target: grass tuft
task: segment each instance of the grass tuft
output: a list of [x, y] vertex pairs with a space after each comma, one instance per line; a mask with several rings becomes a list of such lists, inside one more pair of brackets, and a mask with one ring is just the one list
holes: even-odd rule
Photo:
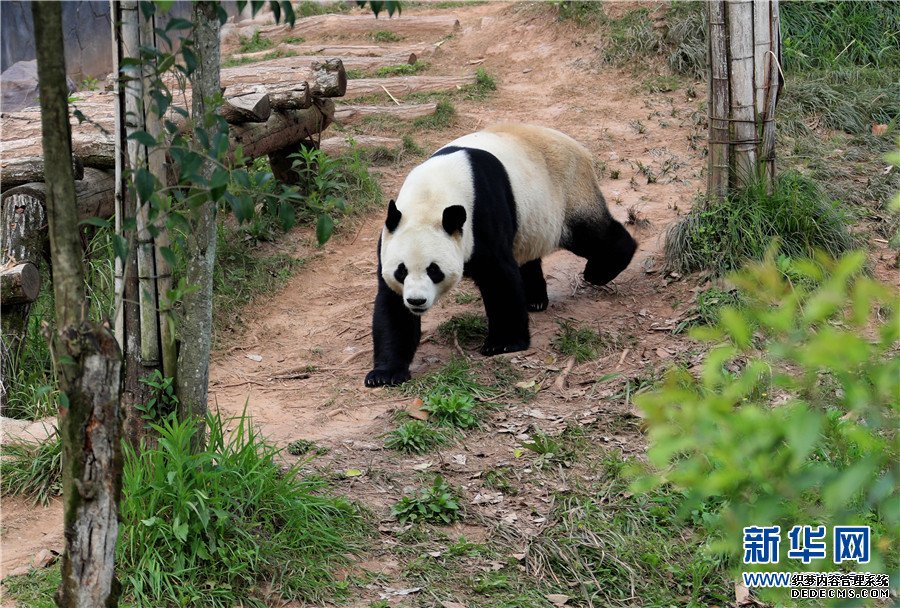
[[606, 341], [597, 331], [590, 328], [577, 326], [574, 322], [567, 320], [558, 321], [559, 330], [556, 336], [552, 339], [551, 344], [557, 351], [566, 356], [573, 357], [578, 364], [597, 358], [606, 347]]
[[0, 484], [3, 496], [16, 495], [31, 497], [36, 504], [46, 505], [54, 497], [61, 495], [62, 453], [59, 433], [55, 434], [42, 442], [14, 443], [0, 445], [0, 458], [2, 458], [2, 478]]
[[738, 268], [748, 260], [761, 260], [773, 241], [777, 241], [780, 252], [791, 257], [807, 257], [817, 250], [823, 250], [834, 256], [851, 249], [857, 242], [847, 229], [846, 218], [835, 202], [827, 202], [820, 187], [810, 179], [794, 171], [785, 171], [778, 176], [771, 194], [767, 193], [764, 185], [756, 184], [717, 202], [701, 201], [681, 220], [668, 231], [665, 246], [667, 265], [678, 272], [691, 272], [701, 269], [711, 269], [720, 274]]
[[497, 397], [502, 391], [496, 386], [485, 384], [472, 368], [469, 360], [461, 357], [456, 357], [441, 368], [423, 376], [416, 377], [400, 386], [398, 390], [407, 395], [428, 395], [438, 393], [457, 393], [468, 394], [480, 401], [485, 401]]
[[280, 602], [294, 600], [319, 604], [342, 589], [333, 572], [348, 561], [347, 555], [358, 549], [365, 530], [359, 509], [345, 499], [328, 496], [322, 482], [299, 478], [296, 468], [283, 470], [277, 458], [279, 450], [257, 435], [248, 417], [225, 420], [218, 416], [208, 416], [208, 447], [200, 452], [191, 452], [191, 439], [196, 428], [193, 422], [178, 422], [170, 419], [155, 427], [159, 434], [158, 447], [144, 446], [139, 454], [126, 445], [118, 558], [126, 593], [138, 605], [165, 605], [226, 607], [259, 603], [261, 588], [269, 588]]
[[425, 453], [446, 442], [447, 436], [439, 429], [419, 420], [413, 420], [403, 424], [386, 434], [385, 447], [412, 454], [420, 454]]
[[437, 102], [437, 106], [434, 113], [430, 115], [417, 118], [413, 121], [413, 126], [420, 129], [438, 130], [450, 126], [455, 118], [456, 114], [456, 110], [452, 103], [446, 99], [442, 99]]
[[261, 32], [257, 31], [250, 37], [240, 36], [239, 41], [239, 46], [238, 53], [244, 53], [255, 52], [267, 50], [275, 46], [275, 42], [270, 39], [261, 37]]
[[376, 42], [398, 42], [403, 40], [403, 37], [395, 33], [388, 31], [380, 30], [382, 31], [375, 31], [370, 34], [371, 39]]
[[438, 336], [448, 343], [452, 343], [455, 338], [463, 348], [471, 349], [480, 347], [486, 338], [488, 329], [486, 318], [480, 314], [466, 312], [455, 316], [440, 325], [437, 330]]
[[458, 393], [451, 393], [447, 394], [435, 393], [427, 397], [422, 408], [430, 414], [430, 420], [438, 424], [461, 429], [475, 428], [479, 425], [475, 401], [470, 395]]
[[378, 68], [375, 72], [375, 76], [381, 78], [388, 77], [413, 75], [425, 70], [431, 65], [427, 62], [417, 61], [412, 64], [404, 64], [385, 66]]

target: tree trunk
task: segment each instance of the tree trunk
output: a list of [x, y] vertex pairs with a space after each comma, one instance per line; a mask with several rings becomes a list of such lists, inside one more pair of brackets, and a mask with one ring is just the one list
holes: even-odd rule
[[[193, 229], [185, 237], [187, 263], [185, 274], [186, 282], [195, 289], [184, 296], [182, 304], [183, 317], [181, 322], [180, 349], [177, 362], [176, 391], [179, 401], [179, 414], [183, 420], [190, 416], [197, 418], [198, 430], [192, 443], [195, 450], [205, 446], [205, 418], [207, 411], [209, 364], [212, 332], [212, 293], [213, 271], [216, 249], [216, 204], [208, 199], [196, 212], [193, 218]], [[217, 110], [210, 103], [220, 92], [219, 63], [220, 59], [219, 26], [216, 2], [201, 1], [193, 4], [192, 11], [194, 49], [198, 60], [197, 67], [191, 76], [192, 94], [192, 117], [202, 125], [205, 116]], [[208, 178], [215, 168], [208, 160], [201, 170]], [[210, 133], [209, 140], [214, 139], [214, 133]]]
[[32, 7], [36, 45], [45, 172], [47, 184], [47, 213], [49, 224], [57, 330], [51, 341], [64, 397], [60, 402], [59, 421], [62, 445], [65, 548], [61, 562], [61, 582], [55, 598], [61, 608], [95, 608], [116, 606], [120, 588], [115, 575], [115, 549], [118, 530], [118, 505], [121, 489], [122, 460], [120, 438], [121, 425], [119, 403], [121, 384], [122, 361], [115, 339], [105, 327], [88, 319], [82, 266], [68, 115], [61, 7], [59, 3], [33, 2]]

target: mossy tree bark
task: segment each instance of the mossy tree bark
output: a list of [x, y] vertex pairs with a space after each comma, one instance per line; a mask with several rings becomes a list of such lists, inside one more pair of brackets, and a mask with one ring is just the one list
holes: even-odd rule
[[[209, 367], [212, 331], [212, 288], [216, 246], [216, 204], [211, 200], [206, 200], [194, 213], [192, 218], [193, 230], [186, 235], [186, 263], [185, 280], [194, 290], [185, 295], [182, 302], [182, 316], [179, 326], [180, 349], [178, 355], [176, 377], [176, 391], [179, 401], [179, 418], [195, 417], [200, 424], [192, 445], [196, 450], [205, 445], [205, 417], [207, 410]], [[193, 4], [192, 12], [194, 51], [197, 56], [197, 67], [191, 76], [192, 96], [192, 117], [196, 125], [213, 125], [213, 130], [218, 122], [205, 120], [206, 115], [216, 109], [212, 105], [221, 91], [219, 69], [220, 65], [219, 19], [217, 2], [200, 1]], [[211, 161], [207, 161], [202, 171], [208, 179], [215, 168]], [[209, 141], [214, 139], [214, 133], [209, 133]]]
[[89, 319], [84, 286], [73, 170], [60, 3], [34, 2], [32, 6], [37, 56], [51, 256], [54, 269], [56, 332], [50, 338], [58, 371], [62, 394], [59, 417], [62, 444], [65, 548], [61, 564], [61, 583], [54, 600], [63, 608], [92, 608], [116, 606], [119, 592], [114, 563], [122, 467], [120, 436], [121, 425], [119, 402], [122, 374], [122, 360], [116, 339], [106, 327]]

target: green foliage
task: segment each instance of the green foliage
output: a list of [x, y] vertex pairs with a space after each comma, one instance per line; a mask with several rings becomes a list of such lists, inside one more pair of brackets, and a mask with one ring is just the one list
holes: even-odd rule
[[581, 363], [597, 358], [605, 347], [605, 340], [597, 331], [586, 327], [579, 327], [573, 322], [569, 320], [558, 320], [559, 331], [550, 343], [559, 352], [566, 356], [574, 357], [577, 363]]
[[460, 357], [455, 357], [441, 368], [428, 374], [416, 377], [400, 386], [398, 390], [407, 395], [429, 395], [435, 393], [454, 393], [467, 394], [481, 401], [492, 399], [500, 394], [500, 389], [485, 383], [478, 376], [477, 371], [472, 369], [470, 360]]
[[555, 507], [548, 518], [548, 525], [529, 545], [528, 560], [531, 571], [559, 585], [577, 598], [576, 604], [615, 607], [632, 607], [638, 597], [642, 606], [687, 606], [693, 608], [712, 605], [726, 605], [733, 600], [733, 583], [724, 575], [720, 559], [703, 546], [709, 537], [689, 528], [681, 516], [684, 501], [681, 495], [663, 487], [646, 494], [631, 494], [625, 470], [634, 463], [623, 460], [618, 454], [607, 454], [592, 471], [591, 480], [586, 487], [557, 494], [554, 501]]
[[267, 50], [275, 46], [275, 42], [270, 39], [261, 37], [261, 32], [257, 31], [251, 37], [241, 36], [239, 38], [239, 47], [238, 52], [243, 53], [257, 52]]
[[314, 455], [321, 455], [325, 454], [329, 451], [328, 448], [316, 445], [314, 442], [303, 439], [299, 439], [290, 442], [287, 446], [286, 450], [290, 455], [299, 456], [305, 455], [311, 453]]
[[0, 486], [3, 496], [20, 495], [31, 497], [36, 504], [46, 505], [52, 497], [61, 495], [62, 491], [61, 483], [62, 463], [61, 441], [58, 433], [54, 432], [52, 436], [41, 442], [17, 443], [4, 443], [0, 448], [0, 458], [2, 458], [2, 477], [0, 477]]
[[134, 405], [135, 409], [141, 412], [143, 420], [151, 422], [158, 422], [176, 412], [179, 401], [175, 393], [174, 378], [164, 376], [159, 369], [155, 369], [152, 373], [140, 379], [140, 382], [151, 389], [151, 396], [147, 403]]
[[296, 12], [301, 17], [306, 17], [323, 14], [346, 12], [350, 9], [349, 3], [341, 1], [329, 2], [321, 2], [314, 0], [303, 0], [297, 4]]
[[99, 89], [99, 83], [98, 79], [92, 76], [86, 76], [81, 82], [78, 87], [78, 90], [83, 91], [94, 91]]
[[318, 603], [339, 590], [333, 569], [347, 562], [347, 553], [357, 550], [364, 528], [357, 508], [345, 500], [326, 495], [322, 482], [300, 479], [296, 469], [283, 470], [277, 456], [278, 450], [259, 437], [246, 417], [229, 420], [210, 415], [208, 447], [202, 452], [192, 453], [190, 445], [195, 423], [168, 419], [153, 428], [159, 433], [158, 447], [143, 446], [139, 454], [126, 445], [118, 561], [126, 594], [139, 605], [162, 605], [227, 607], [257, 603], [261, 585], [265, 585], [283, 601], [297, 600]]
[[438, 326], [437, 335], [450, 344], [456, 339], [463, 348], [479, 348], [486, 338], [488, 328], [486, 318], [480, 314], [467, 312], [454, 316]]
[[772, 193], [767, 193], [764, 184], [758, 183], [730, 195], [723, 200], [712, 202], [701, 201], [667, 233], [665, 248], [667, 263], [676, 270], [686, 272], [707, 268], [720, 273], [738, 268], [748, 260], [761, 260], [771, 243], [777, 240], [780, 253], [792, 257], [804, 257], [818, 248], [837, 256], [853, 247], [855, 239], [847, 230], [844, 214], [835, 202], [827, 201], [817, 183], [796, 172], [786, 171], [777, 176]]
[[430, 419], [438, 424], [463, 429], [473, 428], [479, 426], [475, 400], [469, 395], [456, 392], [451, 392], [446, 394], [434, 393], [429, 395], [421, 409], [430, 413]]
[[566, 446], [559, 440], [551, 436], [540, 430], [536, 430], [531, 436], [530, 440], [522, 443], [522, 447], [538, 455], [538, 457], [535, 462], [535, 466], [539, 468], [552, 463], [567, 463], [573, 456], [573, 451]]
[[391, 31], [380, 30], [378, 31], [373, 31], [370, 35], [373, 41], [382, 43], [387, 42], [398, 42], [403, 40], [403, 37]]
[[402, 424], [395, 429], [386, 434], [385, 447], [412, 454], [420, 454], [425, 453], [446, 442], [447, 437], [442, 431], [424, 422], [417, 420], [413, 420]]
[[[895, 356], [900, 336], [900, 300], [895, 289], [862, 275], [866, 255], [857, 251], [836, 262], [823, 257], [777, 264], [772, 253], [733, 277], [747, 303], [741, 308], [724, 308], [716, 325], [694, 331], [694, 336], [714, 343], [697, 377], [682, 369], [671, 370], [661, 388], [636, 398], [649, 426], [650, 458], [660, 471], [650, 481], [670, 484], [685, 491], [691, 509], [713, 500], [722, 504], [720, 516], [714, 519], [723, 550], [738, 555], [742, 526], [778, 524], [789, 527], [800, 522], [873, 526], [872, 560], [865, 571], [896, 571], [898, 534], [898, 420], [897, 397], [900, 392], [900, 360]], [[787, 569], [804, 569], [798, 562]], [[767, 341], [757, 349], [757, 340]], [[823, 562], [812, 563], [819, 570]]]
[[454, 299], [457, 304], [469, 304], [477, 301], [480, 299], [480, 295], [472, 292], [464, 291], [460, 291], [455, 294]]
[[724, 307], [739, 307], [743, 301], [740, 295], [736, 290], [725, 291], [714, 286], [698, 293], [696, 297], [696, 304], [690, 312], [687, 319], [677, 325], [673, 333], [681, 333], [687, 328], [699, 325], [711, 325], [718, 322], [720, 313]]
[[431, 65], [429, 63], [421, 61], [417, 61], [412, 64], [404, 64], [385, 66], [378, 68], [375, 72], [375, 76], [380, 78], [387, 77], [413, 75], [425, 70]]
[[301, 36], [288, 36], [283, 38], [281, 42], [287, 44], [302, 44], [307, 40]]
[[32, 570], [27, 574], [19, 576], [8, 576], [3, 579], [4, 596], [8, 596], [16, 601], [16, 605], [25, 608], [56, 608], [57, 606], [54, 600], [54, 595], [60, 584], [60, 569], [56, 565], [45, 569]]
[[476, 72], [476, 83], [465, 88], [467, 98], [480, 101], [485, 99], [497, 89], [497, 83], [495, 78], [489, 74], [485, 68], [479, 67]]
[[784, 66], [787, 70], [819, 68], [832, 68], [849, 65], [883, 67], [900, 67], [900, 28], [896, 27], [900, 20], [900, 6], [892, 2], [880, 2], [871, 0], [812, 2], [786, 0], [780, 4]]
[[581, 27], [592, 25], [605, 20], [605, 15], [603, 7], [603, 3], [590, 0], [562, 0], [555, 3], [557, 8], [557, 21], [566, 21], [571, 20]]
[[446, 128], [452, 123], [456, 115], [456, 110], [452, 103], [446, 99], [442, 99], [437, 102], [437, 106], [433, 114], [416, 118], [413, 122], [413, 126], [420, 129], [426, 129], [437, 130]]
[[277, 49], [260, 56], [253, 56], [237, 57], [231, 56], [222, 60], [220, 67], [234, 67], [276, 59], [294, 56], [298, 53], [292, 51]]
[[428, 487], [420, 489], [413, 494], [403, 496], [392, 508], [391, 513], [402, 523], [426, 523], [449, 524], [459, 519], [461, 515], [459, 503], [452, 488], [442, 477], [436, 476], [432, 485]]

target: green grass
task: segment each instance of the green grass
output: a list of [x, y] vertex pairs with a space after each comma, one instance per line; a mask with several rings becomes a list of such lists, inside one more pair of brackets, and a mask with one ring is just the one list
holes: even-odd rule
[[300, 456], [311, 454], [316, 456], [326, 454], [329, 450], [328, 448], [320, 446], [311, 441], [302, 439], [298, 439], [288, 443], [286, 450], [289, 455]]
[[246, 53], [262, 51], [270, 49], [274, 47], [276, 43], [270, 39], [261, 37], [261, 32], [257, 31], [251, 37], [241, 36], [240, 35], [238, 53]]
[[430, 451], [446, 442], [447, 438], [446, 434], [439, 429], [419, 420], [413, 420], [404, 423], [385, 435], [385, 447], [411, 454], [422, 454]]
[[530, 576], [550, 581], [570, 590], [568, 594], [589, 605], [616, 607], [632, 606], [636, 596], [644, 606], [689, 606], [726, 605], [733, 597], [733, 585], [720, 558], [710, 553], [705, 546], [710, 539], [699, 530], [692, 529], [679, 515], [683, 499], [680, 495], [661, 489], [646, 495], [632, 495], [625, 472], [628, 462], [610, 452], [593, 464], [592, 479], [585, 487], [557, 494], [548, 527], [528, 544], [526, 566]]
[[481, 347], [487, 336], [488, 327], [486, 318], [480, 314], [467, 312], [454, 316], [438, 326], [437, 335], [447, 343], [452, 344], [455, 338], [462, 347], [470, 349]]
[[389, 31], [380, 30], [372, 32], [369, 36], [373, 41], [382, 43], [387, 42], [398, 42], [403, 40], [403, 37], [399, 35]]
[[835, 256], [852, 248], [856, 241], [847, 228], [847, 218], [836, 203], [826, 199], [820, 187], [809, 178], [792, 171], [784, 171], [778, 176], [772, 194], [767, 194], [764, 185], [754, 185], [715, 203], [699, 201], [692, 210], [668, 231], [665, 246], [667, 265], [680, 272], [689, 272], [706, 268], [721, 273], [740, 268], [747, 260], [761, 260], [773, 242], [777, 242], [779, 251], [788, 257], [805, 257], [820, 249]]
[[283, 469], [276, 449], [256, 434], [249, 418], [225, 419], [212, 415], [208, 420], [209, 433], [207, 450], [191, 454], [190, 441], [195, 424], [167, 421], [160, 425], [158, 448], [144, 447], [139, 455], [126, 445], [118, 561], [126, 597], [141, 605], [165, 605], [227, 607], [257, 603], [263, 584], [281, 600], [321, 604], [340, 593], [343, 586], [335, 579], [335, 569], [348, 563], [348, 555], [360, 549], [367, 530], [359, 509], [345, 499], [329, 496], [323, 482], [300, 478], [296, 468]]
[[687, 320], [682, 322], [675, 328], [674, 333], [681, 333], [687, 328], [702, 325], [711, 325], [718, 322], [721, 310], [726, 306], [735, 307], [740, 306], [742, 299], [740, 295], [736, 290], [727, 291], [714, 287], [712, 287], [698, 293], [696, 297], [696, 303], [690, 312]]
[[461, 518], [459, 501], [454, 490], [450, 486], [442, 477], [436, 476], [431, 486], [420, 489], [412, 494], [404, 495], [392, 508], [391, 513], [402, 523], [426, 523], [449, 524]]
[[474, 428], [479, 426], [478, 414], [476, 410], [477, 405], [474, 399], [469, 395], [456, 392], [449, 393], [435, 393], [426, 397], [422, 409], [430, 414], [429, 421], [445, 426], [461, 429], [467, 429]]
[[581, 363], [595, 359], [607, 348], [606, 340], [596, 330], [586, 327], [581, 327], [568, 320], [558, 321], [559, 330], [551, 342], [552, 346], [563, 355], [575, 358], [576, 363]]
[[13, 577], [5, 577], [1, 583], [5, 591], [4, 596], [8, 596], [16, 601], [16, 605], [22, 608], [57, 608], [53, 597], [61, 581], [60, 568], [55, 565], [50, 567], [31, 571], [27, 574]]
[[313, 16], [323, 14], [348, 12], [352, 3], [348, 2], [320, 2], [313, 0], [303, 0], [295, 5], [294, 10], [297, 18]]
[[476, 72], [476, 84], [464, 87], [465, 96], [469, 99], [477, 100], [481, 101], [484, 100], [497, 89], [497, 81], [485, 68], [479, 67]]
[[0, 458], [2, 458], [2, 478], [0, 484], [3, 496], [16, 495], [31, 497], [36, 504], [46, 505], [52, 497], [61, 495], [62, 454], [59, 433], [44, 441], [24, 443], [7, 443], [0, 446]]
[[297, 52], [277, 49], [258, 57], [239, 57], [241, 58], [230, 56], [222, 61], [221, 67], [234, 67], [265, 61], [287, 57], [297, 56]]
[[454, 301], [458, 304], [468, 304], [473, 303], [481, 299], [479, 294], [467, 291], [461, 291], [456, 293], [454, 297]]
[[431, 67], [429, 63], [422, 61], [417, 61], [412, 64], [402, 64], [379, 67], [374, 73], [374, 77], [383, 78], [397, 76], [403, 76], [414, 75]]
[[302, 44], [307, 40], [301, 36], [288, 36], [283, 38], [281, 42], [287, 44]]
[[437, 106], [433, 114], [416, 118], [413, 122], [413, 126], [417, 129], [438, 130], [446, 128], [453, 123], [456, 115], [456, 110], [450, 100], [442, 99], [437, 102]]
[[444, 366], [430, 373], [416, 377], [400, 386], [398, 390], [402, 393], [408, 395], [428, 395], [439, 392], [448, 393], [456, 392], [470, 395], [478, 400], [489, 400], [498, 396], [503, 391], [495, 384], [489, 383], [473, 369], [469, 360], [461, 357], [455, 357]]

